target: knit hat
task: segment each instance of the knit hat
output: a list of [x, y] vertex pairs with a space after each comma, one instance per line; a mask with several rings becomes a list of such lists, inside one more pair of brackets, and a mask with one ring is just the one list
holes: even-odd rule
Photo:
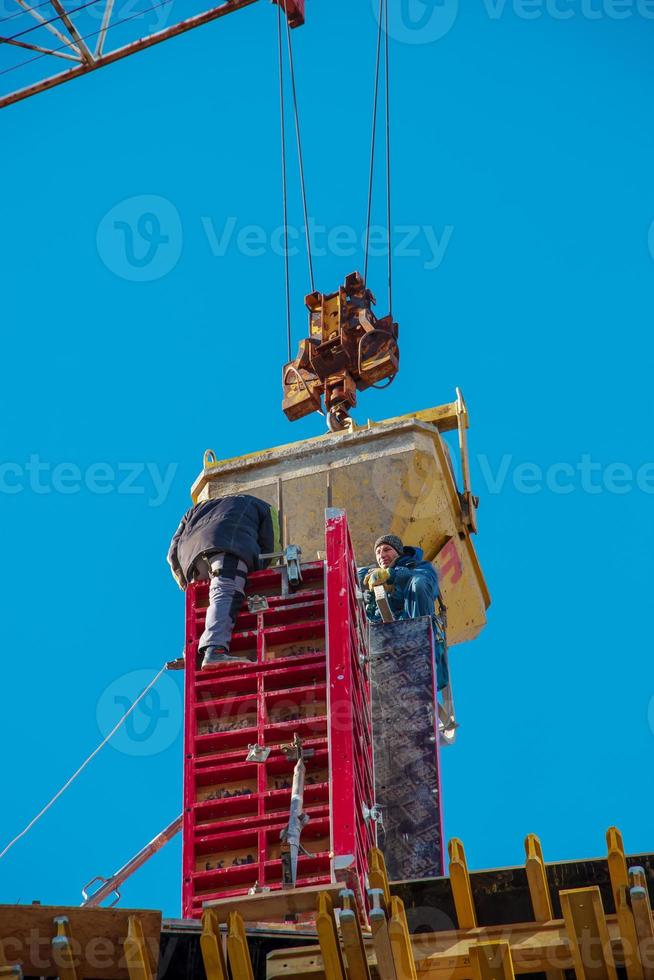
[[384, 544], [388, 545], [396, 551], [401, 556], [404, 551], [404, 546], [402, 541], [399, 536], [392, 534], [381, 535], [376, 541], [374, 548], [376, 553], [377, 548]]

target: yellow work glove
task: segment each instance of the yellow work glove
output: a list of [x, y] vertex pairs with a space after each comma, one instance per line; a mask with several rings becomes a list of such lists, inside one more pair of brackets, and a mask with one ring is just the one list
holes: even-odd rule
[[391, 574], [389, 569], [377, 568], [372, 571], [367, 577], [369, 589], [373, 589], [378, 586], [383, 585], [387, 582]]

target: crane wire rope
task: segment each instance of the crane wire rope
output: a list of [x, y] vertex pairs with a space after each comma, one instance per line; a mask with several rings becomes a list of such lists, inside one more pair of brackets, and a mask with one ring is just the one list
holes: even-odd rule
[[10, 841], [0, 853], [0, 860], [10, 851], [17, 842], [25, 836], [63, 794], [77, 778], [119, 729], [147, 694], [154, 686], [167, 668], [166, 663], [122, 716], [117, 723], [102, 741], [51, 799], [27, 825], [23, 830]]
[[281, 145], [282, 183], [284, 242], [286, 313], [288, 360], [290, 362], [292, 357], [291, 320], [290, 275], [289, 253], [288, 246], [288, 206], [287, 183], [286, 138], [284, 94], [283, 57], [282, 26], [282, 6], [278, 3], [277, 8], [278, 32], [279, 86], [280, 110]]
[[389, 42], [388, 9], [389, 5], [388, 0], [385, 0], [385, 15], [384, 19], [385, 29], [385, 76], [386, 124], [386, 172], [387, 176], [386, 189], [387, 226], [388, 230], [388, 283], [389, 315], [393, 316], [393, 262], [392, 233], [392, 207], [391, 184], [391, 133], [390, 110], [390, 65]]
[[[305, 175], [297, 93], [290, 23], [287, 15], [286, 20], [286, 26], [289, 64], [294, 114], [301, 188], [305, 227], [306, 242], [311, 292], [315, 291], [313, 264], [310, 235]], [[286, 13], [286, 5], [284, 7]]]
[[378, 30], [376, 46], [375, 78], [374, 85], [371, 142], [369, 180], [364, 252], [364, 280], [367, 284], [370, 252], [370, 239], [373, 199], [375, 165], [377, 146], [377, 126], [382, 54], [382, 33], [385, 33], [384, 56], [385, 82], [385, 132], [386, 154], [386, 212], [388, 243], [388, 277], [389, 307], [392, 314], [392, 271], [391, 222], [392, 218], [390, 122], [390, 62], [388, 16], [388, 0], [379, 0], [378, 17]]

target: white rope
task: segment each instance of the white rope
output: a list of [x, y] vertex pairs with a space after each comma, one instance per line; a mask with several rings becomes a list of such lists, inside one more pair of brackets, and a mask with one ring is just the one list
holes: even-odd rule
[[100, 751], [110, 740], [166, 670], [165, 664], [129, 708], [110, 732], [54, 796], [30, 822], [0, 853], [1, 860], [17, 842], [26, 835], [29, 831], [54, 804]]

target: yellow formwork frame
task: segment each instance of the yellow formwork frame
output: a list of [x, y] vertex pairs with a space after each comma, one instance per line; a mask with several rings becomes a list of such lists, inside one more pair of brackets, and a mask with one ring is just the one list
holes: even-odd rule
[[623, 948], [625, 965], [628, 980], [644, 980], [643, 969], [639, 959], [639, 942], [629, 897], [629, 883], [626, 859], [622, 835], [616, 827], [610, 827], [606, 834], [608, 853], [608, 865], [615, 905]]
[[202, 930], [200, 938], [200, 946], [207, 980], [229, 980], [219, 927], [219, 921], [217, 915], [211, 909], [206, 909], [202, 915]]
[[332, 899], [329, 893], [323, 892], [318, 897], [318, 910], [316, 920], [316, 927], [323, 961], [326, 980], [346, 980], [346, 972], [339, 940], [338, 929], [334, 912]]
[[629, 890], [631, 907], [638, 940], [640, 962], [642, 967], [644, 980], [654, 980], [654, 926], [651, 908], [644, 871], [639, 867], [629, 869]]
[[573, 959], [577, 980], [617, 980], [617, 974], [599, 887], [592, 887], [560, 891], [560, 895], [563, 917]]
[[462, 841], [456, 837], [449, 841], [448, 847], [450, 879], [459, 929], [477, 928], [477, 920], [464, 847]]
[[254, 980], [254, 976], [243, 919], [238, 912], [233, 911], [228, 914], [227, 946], [229, 963], [234, 980]]
[[341, 892], [344, 907], [340, 910], [339, 919], [344, 951], [347, 961], [347, 971], [349, 980], [371, 980], [359, 917], [359, 913], [354, 900], [354, 893], [346, 889]]
[[[535, 834], [529, 834], [525, 839], [525, 848], [526, 858], [525, 865], [529, 889], [535, 920], [539, 922], [547, 922], [553, 920], [553, 911], [551, 897], [547, 879], [541, 841]], [[564, 980], [564, 972], [555, 968], [546, 972], [547, 980]]]
[[140, 920], [137, 916], [130, 916], [128, 922], [128, 933], [124, 943], [126, 964], [130, 980], [153, 980], [149, 957]]
[[379, 889], [383, 892], [385, 907], [389, 908], [391, 895], [387, 871], [384, 856], [382, 852], [379, 848], [374, 848], [370, 850], [369, 859], [369, 863], [368, 880], [370, 889]]
[[53, 919], [56, 929], [56, 933], [51, 942], [54, 963], [57, 968], [60, 980], [78, 980], [78, 975], [73, 954], [69, 919], [65, 916], [58, 916]]
[[509, 942], [501, 942], [475, 943], [470, 949], [470, 956], [472, 967], [473, 980], [515, 980], [515, 976]]
[[417, 974], [412, 944], [403, 902], [397, 896], [391, 896], [390, 903], [390, 919], [388, 928], [395, 967], [397, 980], [417, 980]]

